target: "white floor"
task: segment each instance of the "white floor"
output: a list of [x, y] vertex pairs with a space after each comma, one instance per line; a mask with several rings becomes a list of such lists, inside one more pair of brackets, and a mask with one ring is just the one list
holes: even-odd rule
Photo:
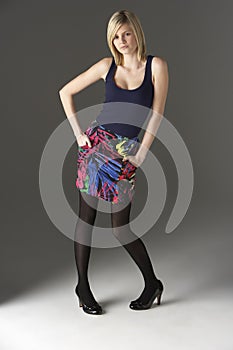
[[[92, 252], [89, 270], [92, 290], [96, 298], [106, 312], [101, 315], [87, 315], [78, 305], [78, 301], [74, 291], [77, 277], [72, 257], [67, 268], [61, 269], [66, 260], [65, 254], [73, 253], [69, 240], [65, 240], [61, 245], [63, 250], [58, 252], [58, 259], [54, 261], [47, 278], [43, 279], [41, 274], [38, 282], [28, 288], [22, 288], [20, 293], [13, 293], [0, 304], [0, 350], [36, 350], [117, 349], [121, 349], [200, 350], [233, 350], [232, 327], [233, 323], [232, 238], [232, 226], [225, 216], [215, 222], [209, 223], [208, 218], [202, 222], [190, 224], [188, 218], [176, 233], [169, 235], [156, 233], [158, 240], [151, 236], [144, 240], [152, 259], [156, 271], [163, 282], [165, 287], [160, 306], [154, 305], [151, 309], [143, 311], [133, 311], [128, 306], [130, 301], [139, 295], [143, 286], [142, 276], [122, 247], [101, 252], [97, 249]], [[44, 270], [48, 263], [44, 261], [41, 253], [37, 273]], [[43, 246], [44, 256], [47, 252]], [[53, 251], [47, 248], [48, 253]], [[51, 265], [52, 257], [49, 261]]]
[[128, 306], [129, 300], [137, 296], [140, 288], [133, 292], [128, 283], [122, 283], [122, 288], [119, 288], [119, 280], [123, 278], [119, 276], [111, 284], [111, 290], [93, 283], [96, 297], [106, 312], [101, 315], [88, 315], [79, 308], [77, 300], [71, 289], [74, 284], [74, 279], [66, 278], [52, 283], [1, 306], [1, 350], [29, 350], [54, 349], [59, 350], [70, 349], [120, 349], [139, 349], [151, 347], [162, 349], [228, 350], [233, 349], [232, 326], [233, 322], [233, 303], [231, 290], [217, 288], [205, 294], [197, 293], [189, 298], [183, 298], [180, 290], [167, 285], [164, 291], [162, 302], [160, 306], [155, 305], [150, 310], [138, 311], [131, 310]]

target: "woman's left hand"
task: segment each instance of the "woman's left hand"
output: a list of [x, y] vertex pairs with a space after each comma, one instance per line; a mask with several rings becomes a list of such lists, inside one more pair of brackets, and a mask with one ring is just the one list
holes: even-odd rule
[[123, 157], [123, 161], [129, 160], [128, 161], [131, 163], [136, 167], [138, 168], [142, 163], [144, 161], [137, 156], [138, 155], [132, 156], [134, 155], [127, 155], [129, 156], [125, 156]]

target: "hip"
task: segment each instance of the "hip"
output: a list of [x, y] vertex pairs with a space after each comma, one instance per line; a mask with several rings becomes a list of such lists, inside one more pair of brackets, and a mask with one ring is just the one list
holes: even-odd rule
[[105, 146], [109, 151], [116, 152], [121, 156], [130, 155], [135, 155], [139, 147], [139, 137], [137, 136], [130, 138], [126, 136], [118, 134], [107, 128], [102, 124], [98, 124], [97, 120], [93, 120], [84, 133], [89, 137], [92, 147], [87, 146], [83, 146], [80, 148], [90, 149], [99, 145], [101, 146]]

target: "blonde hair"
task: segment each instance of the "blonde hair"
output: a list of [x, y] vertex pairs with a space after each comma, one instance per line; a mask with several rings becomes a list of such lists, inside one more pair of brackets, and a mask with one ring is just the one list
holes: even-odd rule
[[107, 39], [108, 45], [113, 56], [115, 61], [116, 65], [122, 65], [124, 57], [115, 47], [113, 43], [114, 38], [117, 32], [121, 25], [126, 24], [130, 25], [133, 31], [136, 38], [137, 44], [137, 57], [139, 61], [146, 60], [146, 47], [145, 38], [142, 27], [138, 18], [135, 14], [127, 10], [121, 10], [114, 13], [109, 20], [107, 27]]

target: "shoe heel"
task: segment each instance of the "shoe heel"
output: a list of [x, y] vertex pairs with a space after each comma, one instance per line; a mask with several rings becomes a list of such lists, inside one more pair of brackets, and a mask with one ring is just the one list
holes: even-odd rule
[[77, 287], [76, 285], [75, 291], [78, 298], [79, 306], [80, 307], [82, 307], [84, 312], [88, 313], [89, 314], [99, 315], [102, 314], [103, 311], [101, 306], [97, 303], [95, 304], [97, 305], [89, 306], [84, 303], [83, 304], [82, 298], [81, 300], [78, 292]]
[[161, 301], [162, 291], [157, 297], [157, 305], [160, 305]]

